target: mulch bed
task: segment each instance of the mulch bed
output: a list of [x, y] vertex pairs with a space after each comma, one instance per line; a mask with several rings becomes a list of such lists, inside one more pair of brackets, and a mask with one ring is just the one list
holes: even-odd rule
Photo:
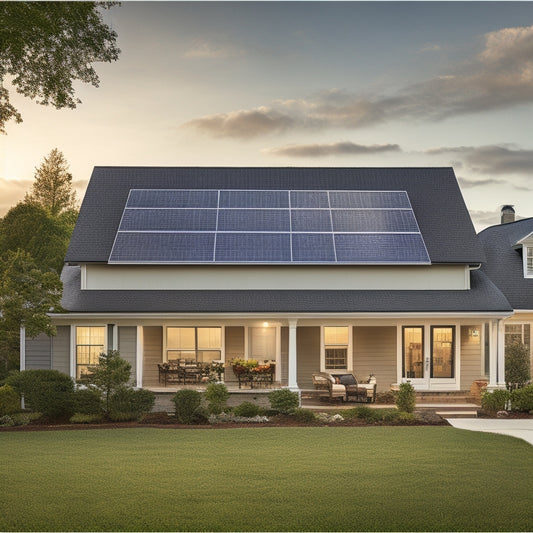
[[165, 413], [151, 413], [144, 422], [105, 422], [92, 424], [50, 423], [39, 420], [25, 426], [1, 427], [0, 431], [24, 431], [28, 432], [41, 431], [72, 430], [105, 429], [148, 428], [171, 429], [223, 429], [246, 428], [277, 427], [360, 427], [383, 426], [426, 426], [449, 425], [447, 421], [432, 412], [421, 411], [416, 413], [419, 418], [414, 422], [369, 422], [362, 419], [355, 419], [336, 422], [323, 422], [317, 421], [309, 423], [301, 422], [293, 417], [280, 415], [270, 418], [270, 422], [258, 423], [236, 423], [200, 424], [186, 425], [177, 423]]

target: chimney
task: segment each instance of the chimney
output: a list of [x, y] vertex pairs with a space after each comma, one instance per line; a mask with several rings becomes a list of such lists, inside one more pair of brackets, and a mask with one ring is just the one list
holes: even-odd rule
[[510, 223], [515, 221], [515, 213], [514, 209], [512, 205], [504, 205], [501, 209], [501, 224], [505, 224]]

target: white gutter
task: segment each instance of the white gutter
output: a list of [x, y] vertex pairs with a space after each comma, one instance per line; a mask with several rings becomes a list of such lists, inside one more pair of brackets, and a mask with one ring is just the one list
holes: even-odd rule
[[49, 313], [50, 318], [67, 320], [74, 319], [139, 319], [173, 319], [177, 318], [184, 319], [223, 318], [233, 319], [238, 318], [283, 318], [287, 319], [326, 318], [382, 318], [393, 319], [401, 317], [444, 317], [467, 318], [473, 317], [500, 318], [509, 318], [515, 312], [451, 312], [380, 312], [376, 313], [352, 312], [308, 312], [289, 312], [285, 313], [279, 312], [274, 313], [270, 312], [248, 312], [196, 313], [192, 312], [184, 313], [87, 313]]

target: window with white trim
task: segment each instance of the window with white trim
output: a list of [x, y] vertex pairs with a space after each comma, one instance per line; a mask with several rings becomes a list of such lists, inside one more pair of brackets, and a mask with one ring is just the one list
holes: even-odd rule
[[222, 331], [222, 327], [179, 327], [169, 326], [167, 329], [167, 360], [177, 360], [184, 359], [193, 360], [197, 362], [208, 362], [221, 359]]
[[325, 364], [325, 369], [346, 369], [348, 361], [349, 330], [348, 326], [324, 326], [324, 342]]
[[526, 277], [533, 277], [533, 246], [526, 246], [525, 249], [525, 273]]
[[76, 379], [79, 379], [88, 373], [88, 367], [98, 365], [99, 361], [99, 355], [105, 351], [105, 342], [106, 326], [97, 326], [79, 327], [76, 327]]
[[505, 347], [509, 346], [512, 344], [517, 342], [525, 344], [529, 350], [531, 341], [530, 340], [530, 324], [526, 323], [519, 324], [507, 323], [505, 326]]

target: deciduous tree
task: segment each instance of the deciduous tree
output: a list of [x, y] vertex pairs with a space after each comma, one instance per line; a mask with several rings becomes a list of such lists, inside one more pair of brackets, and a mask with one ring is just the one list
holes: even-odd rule
[[67, 211], [56, 217], [53, 216], [40, 205], [33, 203], [21, 202], [11, 209], [0, 222], [0, 255], [4, 255], [9, 251], [15, 252], [20, 249], [30, 253], [37, 267], [44, 272], [53, 270], [60, 274], [64, 259], [76, 219], [76, 211]]
[[120, 51], [116, 44], [117, 34], [104, 22], [102, 9], [110, 8], [115, 2], [24, 2], [0, 2], [0, 132], [5, 133], [5, 125], [8, 120], [22, 121], [21, 115], [10, 101], [9, 92], [3, 85], [8, 79], [16, 91], [44, 105], [52, 105], [56, 108], [75, 108], [81, 101], [76, 97], [73, 85], [76, 80], [98, 87], [99, 79], [92, 65], [96, 62], [108, 62], [117, 61]]
[[37, 268], [31, 256], [26, 252], [19, 250], [15, 252], [9, 252], [3, 257], [0, 265], [0, 374], [4, 374], [11, 369], [18, 368], [20, 333], [20, 327], [24, 327], [28, 337], [34, 337], [41, 333], [52, 335], [57, 333], [47, 313], [61, 310], [60, 302], [62, 290], [62, 284], [56, 272], [43, 272]]

